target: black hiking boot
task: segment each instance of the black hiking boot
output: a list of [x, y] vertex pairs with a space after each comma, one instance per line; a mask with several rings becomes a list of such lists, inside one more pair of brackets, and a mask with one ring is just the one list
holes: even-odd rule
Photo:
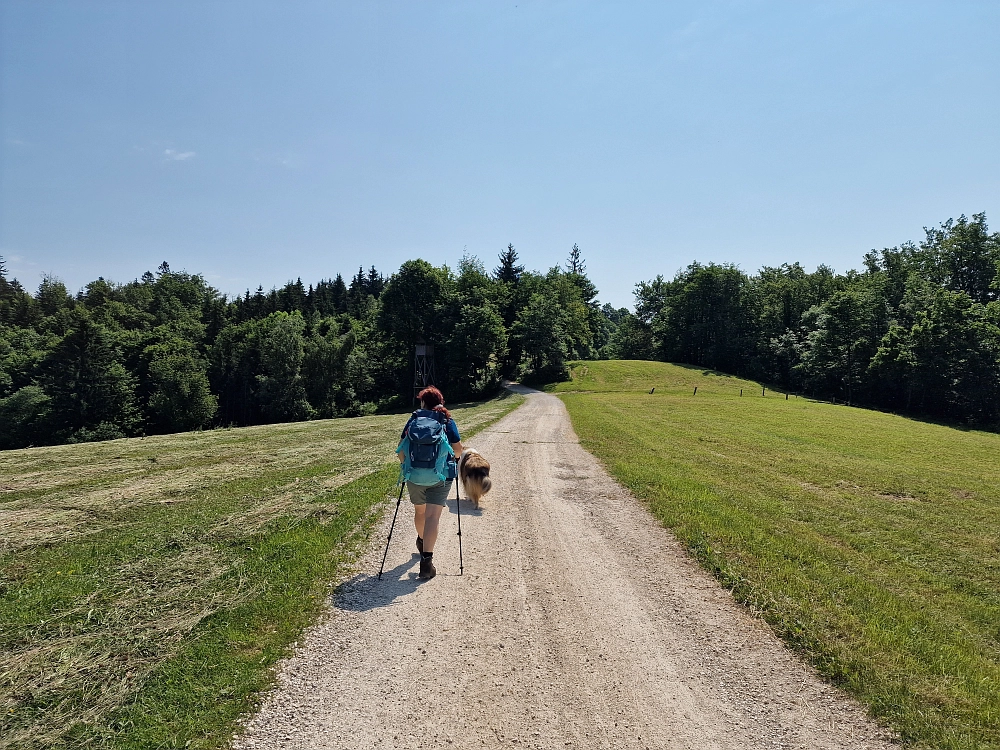
[[430, 579], [436, 576], [436, 569], [431, 558], [425, 557], [421, 557], [418, 578], [421, 579]]
[[419, 535], [416, 539], [416, 547], [419, 553], [423, 554], [423, 541], [422, 539]]

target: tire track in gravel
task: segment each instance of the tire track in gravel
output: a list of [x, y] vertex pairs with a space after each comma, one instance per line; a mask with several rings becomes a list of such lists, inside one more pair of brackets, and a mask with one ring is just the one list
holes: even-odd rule
[[281, 748], [670, 748], [697, 750], [732, 748], [878, 749], [896, 746], [889, 732], [870, 721], [858, 704], [824, 682], [696, 564], [676, 540], [579, 445], [561, 400], [513, 385], [528, 396], [526, 403], [470, 442], [491, 460], [494, 488], [482, 513], [463, 503], [464, 576], [460, 577], [454, 515], [445, 515], [435, 555], [438, 577], [418, 582], [411, 507], [404, 499], [382, 581], [374, 580], [386, 534], [376, 535], [355, 577], [339, 588], [330, 617], [309, 632], [294, 656], [282, 664], [279, 685], [235, 742], [237, 750]]

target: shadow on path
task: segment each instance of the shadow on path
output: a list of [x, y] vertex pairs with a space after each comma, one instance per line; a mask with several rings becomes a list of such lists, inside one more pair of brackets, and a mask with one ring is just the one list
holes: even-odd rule
[[[461, 515], [469, 517], [478, 517], [482, 516], [483, 512], [482, 508], [476, 508], [473, 502], [465, 498], [461, 499]], [[449, 515], [457, 515], [457, 502], [453, 497], [447, 501], [447, 507]]]
[[[358, 574], [338, 586], [333, 596], [333, 606], [337, 609], [355, 612], [364, 612], [394, 604], [397, 600], [415, 591], [424, 581], [416, 577], [420, 556], [414, 552], [407, 560], [383, 572], [381, 580], [377, 576], [377, 571], [365, 574]], [[462, 500], [462, 516], [481, 517], [482, 509], [475, 508], [471, 501]], [[437, 542], [438, 547], [455, 534], [455, 530], [443, 528]], [[456, 500], [450, 499], [447, 506], [449, 515], [457, 515]], [[439, 562], [438, 576], [459, 575], [441, 570]]]
[[380, 581], [377, 577], [377, 571], [367, 574], [358, 574], [337, 587], [333, 599], [333, 604], [336, 609], [357, 612], [363, 612], [391, 605], [395, 600], [414, 592], [423, 581], [417, 578], [418, 555], [414, 552], [409, 559], [393, 568], [384, 571]]

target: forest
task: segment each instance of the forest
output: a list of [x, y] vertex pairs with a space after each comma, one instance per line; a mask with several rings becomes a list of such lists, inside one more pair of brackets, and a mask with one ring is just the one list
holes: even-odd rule
[[8, 276], [0, 258], [0, 448], [112, 439], [119, 437], [364, 414], [410, 407], [413, 398], [414, 344], [422, 342], [435, 345], [436, 381], [452, 403], [495, 393], [503, 376], [542, 379], [560, 376], [569, 358], [597, 358], [607, 346], [614, 327], [596, 300], [597, 290], [587, 277], [579, 248], [572, 248], [566, 270], [556, 267], [543, 274], [525, 270], [513, 245], [507, 245], [492, 273], [476, 257], [464, 256], [454, 270], [418, 260], [408, 261], [387, 279], [373, 267], [359, 270], [348, 285], [341, 275], [305, 287], [300, 279], [282, 287], [227, 299], [197, 274], [173, 271], [166, 262], [131, 283], [117, 284], [99, 277], [73, 296], [59, 279], [45, 277], [33, 295]]
[[1000, 424], [1000, 233], [990, 234], [984, 213], [929, 228], [923, 241], [867, 253], [863, 270], [838, 274], [823, 264], [809, 274], [798, 262], [747, 274], [734, 265], [692, 263], [668, 281], [661, 275], [635, 285], [635, 311], [600, 304], [579, 247], [574, 245], [565, 264], [542, 273], [526, 270], [510, 243], [491, 271], [476, 257], [465, 255], [454, 269], [411, 259], [387, 278], [373, 266], [344, 281], [342, 275], [305, 286], [301, 280], [229, 299], [196, 274], [172, 271], [167, 263], [131, 282], [116, 283], [99, 278], [74, 295], [57, 278], [45, 277], [34, 294], [8, 275], [0, 257], [0, 448], [110, 439], [118, 437], [363, 414], [408, 408], [412, 401], [414, 344], [435, 346], [436, 380], [451, 402], [492, 394], [505, 376], [537, 383], [562, 377], [571, 359], [623, 358], [674, 361], [753, 378], [796, 393], [990, 429]]

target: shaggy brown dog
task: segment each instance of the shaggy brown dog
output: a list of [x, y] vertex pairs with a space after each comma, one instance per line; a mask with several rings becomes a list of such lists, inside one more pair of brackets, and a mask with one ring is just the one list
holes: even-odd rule
[[482, 497], [491, 489], [492, 483], [489, 475], [490, 469], [490, 464], [483, 456], [474, 449], [466, 448], [459, 459], [458, 468], [459, 476], [466, 491], [467, 496], [475, 503], [476, 508], [479, 508]]

